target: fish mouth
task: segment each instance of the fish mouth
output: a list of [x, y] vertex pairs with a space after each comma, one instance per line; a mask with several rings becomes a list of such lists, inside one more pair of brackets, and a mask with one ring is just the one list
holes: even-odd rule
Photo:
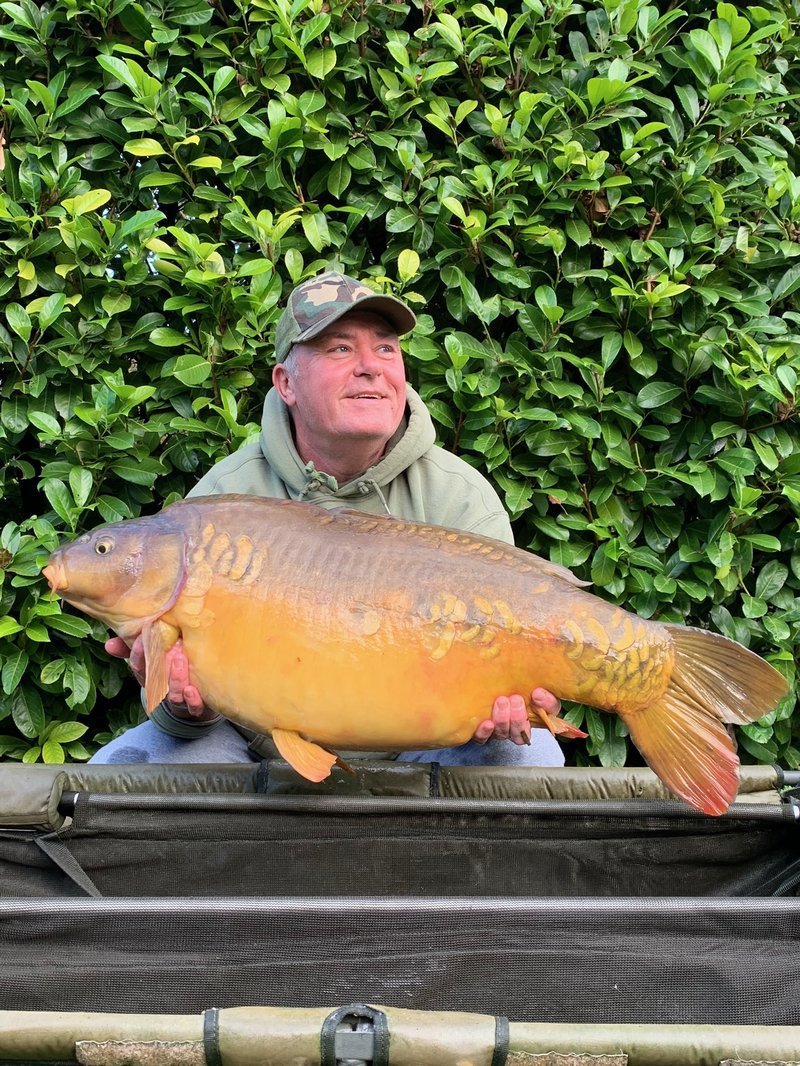
[[63, 592], [69, 589], [69, 584], [63, 564], [56, 560], [52, 560], [44, 568], [42, 572], [50, 587], [53, 592]]

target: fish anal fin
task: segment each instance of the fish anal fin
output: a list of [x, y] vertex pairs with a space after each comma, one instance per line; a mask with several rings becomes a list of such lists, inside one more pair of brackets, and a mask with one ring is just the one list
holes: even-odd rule
[[737, 795], [739, 780], [739, 761], [733, 740], [723, 723], [690, 695], [677, 686], [670, 685], [662, 696], [651, 705], [634, 712], [619, 712], [630, 730], [632, 740], [651, 768], [670, 791], [698, 811], [710, 815], [723, 815]]
[[535, 728], [546, 728], [553, 737], [562, 736], [566, 739], [582, 739], [588, 737], [587, 733], [557, 715], [551, 715], [534, 703], [529, 713], [529, 720]]
[[146, 709], [148, 716], [167, 695], [169, 687], [169, 668], [167, 660], [167, 652], [178, 640], [180, 633], [175, 627], [161, 620], [146, 623], [141, 632], [143, 644], [146, 674], [145, 691]]
[[292, 767], [295, 771], [308, 780], [318, 782], [326, 779], [330, 774], [332, 767], [341, 761], [336, 754], [327, 751], [319, 745], [303, 738], [296, 732], [279, 728], [272, 729], [271, 736], [279, 753]]
[[559, 716], [549, 715], [548, 728], [552, 735], [556, 737], [560, 736], [566, 739], [584, 739], [588, 737], [588, 733]]

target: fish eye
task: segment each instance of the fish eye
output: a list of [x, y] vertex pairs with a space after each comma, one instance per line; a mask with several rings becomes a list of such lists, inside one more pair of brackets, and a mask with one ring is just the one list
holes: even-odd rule
[[110, 537], [106, 536], [98, 540], [95, 545], [95, 552], [100, 555], [104, 555], [111, 552], [114, 546], [114, 540]]

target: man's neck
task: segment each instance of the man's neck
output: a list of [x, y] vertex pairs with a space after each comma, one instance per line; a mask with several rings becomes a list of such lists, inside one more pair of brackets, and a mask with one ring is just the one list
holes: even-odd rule
[[312, 447], [306, 442], [296, 439], [295, 444], [299, 455], [303, 463], [313, 463], [316, 469], [334, 477], [339, 485], [346, 484], [379, 462], [385, 451], [385, 444], [376, 445], [372, 442], [353, 442], [349, 448], [342, 447], [340, 441], [335, 455], [319, 447]]

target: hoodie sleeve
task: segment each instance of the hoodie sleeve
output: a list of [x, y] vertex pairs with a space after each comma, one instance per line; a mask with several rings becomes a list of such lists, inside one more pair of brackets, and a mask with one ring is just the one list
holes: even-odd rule
[[515, 543], [510, 521], [499, 496], [486, 477], [462, 459], [438, 447], [432, 447], [403, 473], [409, 499], [398, 499], [395, 486], [389, 488], [392, 514], [493, 538], [509, 544]]
[[200, 722], [193, 719], [181, 719], [174, 715], [164, 701], [151, 712], [150, 719], [160, 731], [172, 736], [187, 740], [194, 740], [205, 736], [214, 729], [223, 720], [221, 715], [212, 720]]
[[464, 527], [465, 531], [489, 537], [513, 545], [514, 539], [509, 517], [502, 508], [498, 511], [488, 511], [484, 516], [479, 518], [470, 527]]

